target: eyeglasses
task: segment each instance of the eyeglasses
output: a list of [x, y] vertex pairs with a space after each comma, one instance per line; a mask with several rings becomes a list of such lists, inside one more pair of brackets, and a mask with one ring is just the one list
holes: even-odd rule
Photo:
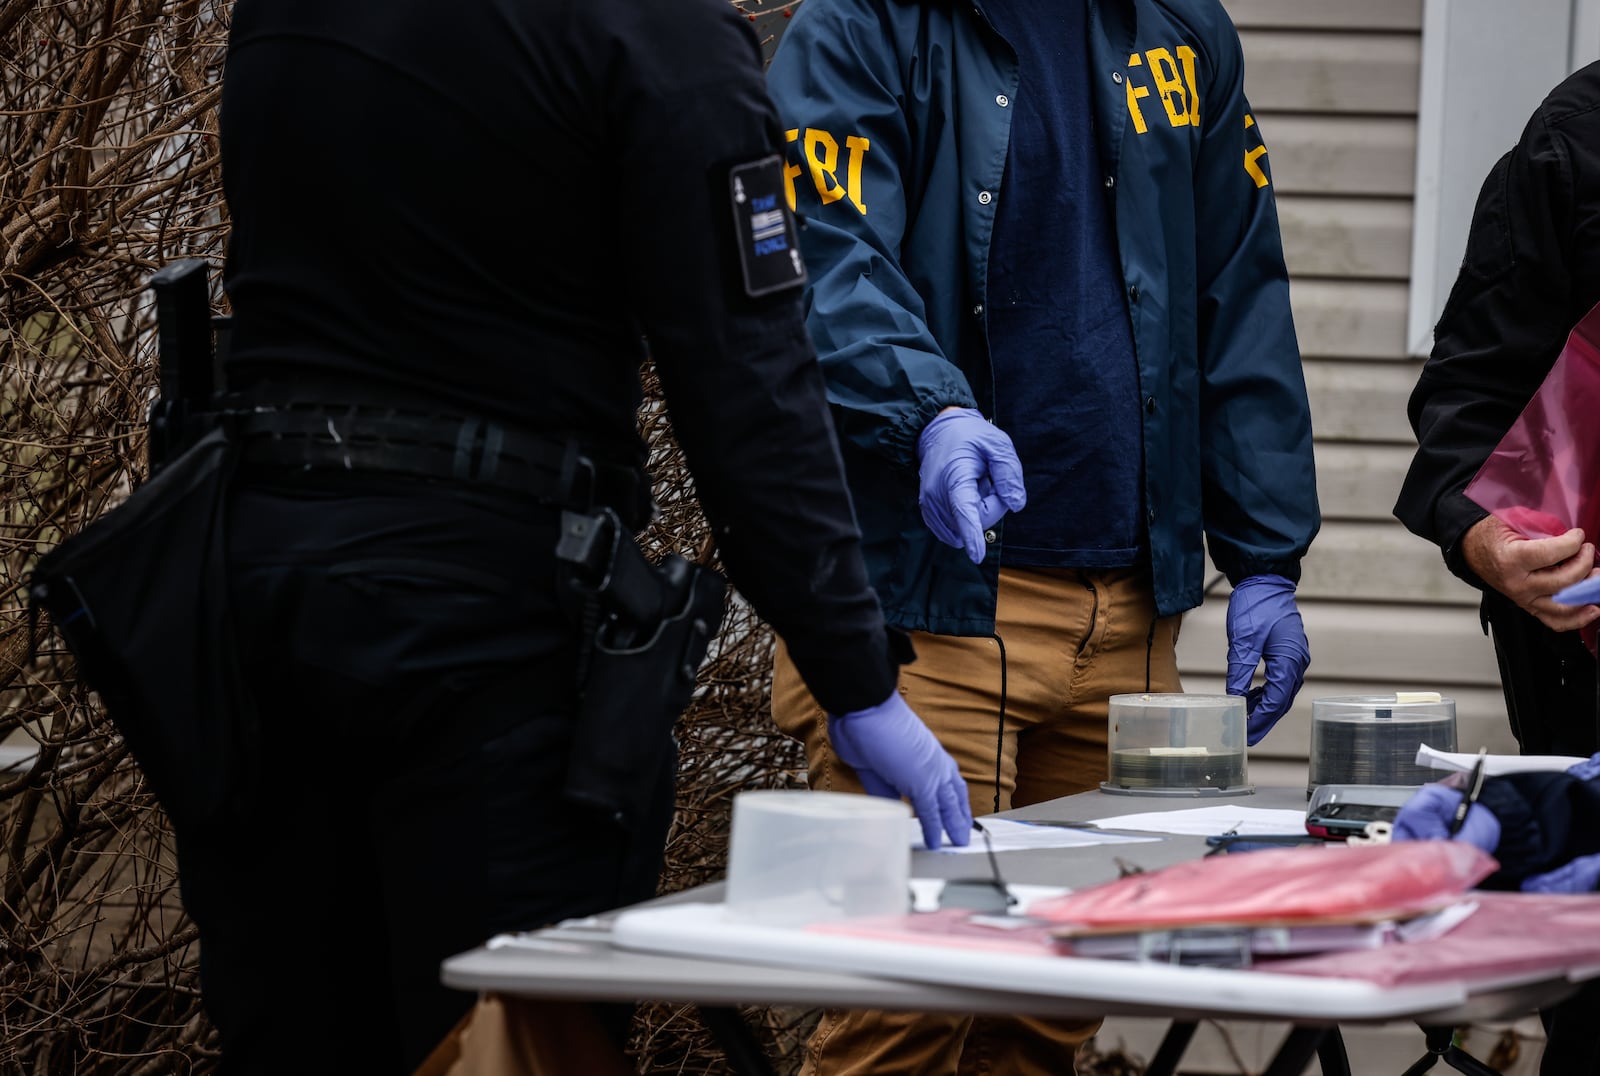
[[991, 878], [954, 879], [947, 881], [939, 896], [939, 909], [953, 908], [966, 909], [981, 914], [1005, 914], [1020, 901], [1013, 895], [1002, 877], [989, 833], [979, 822], [974, 821], [973, 826], [982, 836], [991, 870]]

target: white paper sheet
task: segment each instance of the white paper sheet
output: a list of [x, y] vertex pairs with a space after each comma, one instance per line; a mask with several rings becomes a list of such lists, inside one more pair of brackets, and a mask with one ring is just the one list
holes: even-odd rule
[[[1502, 755], [1490, 754], [1485, 757], [1485, 776], [1499, 776], [1512, 773], [1527, 772], [1563, 771], [1578, 763], [1586, 761], [1584, 757], [1557, 755]], [[1444, 771], [1469, 772], [1476, 766], [1478, 753], [1443, 753], [1423, 743], [1419, 747], [1415, 760], [1416, 765]]]
[[1106, 817], [1094, 820], [1096, 824], [1112, 829], [1159, 833], [1206, 836], [1220, 835], [1231, 831], [1240, 835], [1254, 836], [1305, 832], [1305, 813], [1295, 809], [1276, 809], [1230, 805], [1209, 805], [1204, 807]]
[[[985, 818], [978, 820], [988, 832], [994, 852], [1050, 848], [1083, 847], [1094, 845], [1149, 842], [1160, 838], [1106, 833], [1097, 830], [1055, 826], [1004, 819]], [[987, 852], [983, 835], [975, 830], [969, 844], [962, 848], [943, 842], [935, 854], [981, 854]], [[912, 849], [925, 849], [919, 821], [910, 818], [909, 827]]]

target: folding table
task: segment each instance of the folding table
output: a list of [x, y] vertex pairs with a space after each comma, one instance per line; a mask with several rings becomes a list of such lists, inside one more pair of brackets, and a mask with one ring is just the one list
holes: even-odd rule
[[[1440, 1029], [1477, 1021], [1518, 1016], [1560, 1000], [1600, 973], [1600, 961], [1581, 954], [1496, 980], [1431, 982], [1391, 988], [1344, 980], [1296, 978], [1250, 969], [1199, 968], [1062, 958], [1058, 975], [993, 958], [979, 964], [954, 962], [888, 942], [852, 941], [848, 951], [818, 938], [785, 938], [782, 931], [723, 923], [717, 911], [722, 886], [712, 884], [637, 906], [617, 926], [621, 910], [494, 942], [448, 959], [442, 967], [443, 982], [461, 989], [562, 1000], [687, 1002], [699, 1005], [737, 1073], [771, 1071], [732, 1006], [747, 1004], [1076, 1017], [1155, 1016], [1173, 1021], [1147, 1076], [1171, 1076], [1201, 1019], [1260, 1019], [1293, 1025], [1264, 1076], [1294, 1076], [1318, 1055], [1325, 1076], [1349, 1074], [1338, 1024], [1414, 1021], [1429, 1033], [1428, 1050], [1466, 1073], [1489, 1072], [1464, 1054], [1449, 1053]], [[1203, 837], [1170, 836], [1158, 842], [999, 853], [999, 866], [1006, 882], [1081, 887], [1112, 879], [1128, 866], [1151, 870], [1206, 854]], [[1091, 792], [1007, 812], [1001, 818], [1076, 821], [1154, 810], [1174, 810], [1222, 801], [1122, 796]], [[989, 870], [984, 857], [913, 852], [912, 875], [920, 877], [971, 877]], [[1263, 789], [1233, 802], [1256, 807], [1305, 808], [1304, 789]]]

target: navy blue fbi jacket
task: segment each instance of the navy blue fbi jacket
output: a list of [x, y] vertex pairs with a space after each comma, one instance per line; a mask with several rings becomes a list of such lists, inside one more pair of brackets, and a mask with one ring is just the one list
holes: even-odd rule
[[882, 703], [897, 679], [890, 636], [867, 578], [822, 384], [800, 305], [804, 270], [782, 194], [783, 132], [766, 92], [758, 44], [747, 22], [723, 0], [655, 4], [617, 0], [404, 0], [238, 0], [220, 107], [226, 194], [236, 220], [224, 278], [235, 316], [227, 377], [232, 387], [263, 379], [330, 379], [414, 392], [450, 412], [476, 414], [584, 443], [597, 455], [619, 461], [642, 461], [635, 419], [645, 339], [731, 580], [783, 637], [819, 703], [837, 713]]
[[[998, 203], [1008, 197], [1004, 172], [1019, 77], [1017, 52], [985, 14], [996, 0], [805, 0], [778, 46], [767, 77], [789, 140], [788, 188], [806, 223], [801, 240], [811, 279], [808, 321], [824, 367], [874, 583], [891, 622], [906, 628], [975, 636], [992, 632], [1000, 552], [976, 567], [927, 531], [917, 503], [916, 436], [939, 409], [956, 404], [994, 414], [996, 390], [989, 346], [989, 256]], [[1156, 601], [1162, 616], [1194, 607], [1202, 600], [1205, 548], [1232, 581], [1267, 571], [1298, 580], [1300, 561], [1319, 527], [1309, 408], [1295, 335], [1265, 143], [1243, 93], [1243, 62], [1237, 34], [1217, 0], [1087, 0], [1090, 104], [1103, 174], [1097, 189], [1114, 224], [1116, 281], [1126, 300], [1138, 375], [1143, 504]]]

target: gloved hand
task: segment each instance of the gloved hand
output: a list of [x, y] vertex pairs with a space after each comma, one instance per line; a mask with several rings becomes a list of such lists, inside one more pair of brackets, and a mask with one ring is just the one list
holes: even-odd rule
[[1592, 893], [1600, 883], [1600, 853], [1574, 859], [1562, 866], [1546, 873], [1530, 876], [1523, 880], [1520, 887], [1523, 892], [1546, 893]]
[[[1248, 745], [1255, 746], [1289, 709], [1302, 683], [1311, 657], [1300, 614], [1294, 600], [1295, 584], [1280, 575], [1262, 574], [1246, 578], [1232, 589], [1226, 619], [1228, 654], [1227, 693], [1247, 696]], [[1266, 684], [1252, 691], [1250, 683], [1259, 662], [1266, 658]]]
[[[1420, 787], [1400, 809], [1393, 825], [1391, 841], [1449, 839], [1449, 829], [1463, 798], [1463, 791], [1438, 783], [1430, 783]], [[1491, 854], [1496, 850], [1501, 834], [1501, 822], [1491, 811], [1480, 803], [1475, 803], [1470, 809], [1460, 830], [1453, 839], [1471, 844]]]
[[953, 408], [941, 412], [923, 428], [918, 440], [919, 472], [919, 502], [925, 523], [940, 541], [964, 550], [974, 563], [981, 563], [988, 552], [983, 533], [1009, 511], [1019, 511], [1027, 504], [1021, 466], [1010, 437], [972, 408]]
[[966, 846], [971, 839], [972, 819], [967, 788], [956, 763], [896, 690], [883, 703], [868, 709], [829, 718], [828, 727], [831, 746], [840, 759], [853, 768], [870, 794], [891, 798], [908, 798], [921, 825], [927, 849], [938, 849], [943, 829], [954, 846]]
[[1588, 781], [1600, 775], [1600, 752], [1589, 759], [1569, 767], [1566, 772], [1571, 775], [1581, 780]]

